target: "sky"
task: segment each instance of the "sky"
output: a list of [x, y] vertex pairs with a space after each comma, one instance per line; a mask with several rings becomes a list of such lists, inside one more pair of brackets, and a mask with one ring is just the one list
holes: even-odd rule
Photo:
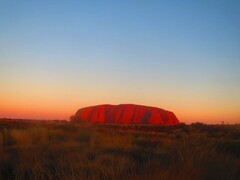
[[38, 1], [28, 0], [0, 0], [0, 118], [63, 119], [67, 119], [82, 107], [101, 104], [127, 104], [131, 103], [159, 107], [174, 112], [181, 122], [190, 123], [199, 121], [205, 123], [240, 123], [240, 0], [201, 0], [197, 1], [189, 0], [125, 0], [117, 1], [45, 0]]

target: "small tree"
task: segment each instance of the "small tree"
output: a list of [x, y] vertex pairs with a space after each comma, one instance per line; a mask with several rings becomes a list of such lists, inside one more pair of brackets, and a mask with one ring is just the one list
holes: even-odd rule
[[72, 115], [70, 118], [70, 122], [75, 123], [86, 123], [87, 122], [84, 118], [76, 116], [77, 115]]
[[74, 115], [73, 115], [69, 118], [70, 120], [70, 122], [75, 123], [78, 121], [76, 116]]

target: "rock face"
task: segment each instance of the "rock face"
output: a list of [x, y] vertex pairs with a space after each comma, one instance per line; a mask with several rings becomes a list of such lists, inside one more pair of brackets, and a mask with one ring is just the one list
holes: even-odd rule
[[159, 124], [172, 125], [179, 124], [179, 121], [176, 116], [172, 112], [161, 109], [160, 108], [144, 106], [140, 105], [128, 104], [122, 104], [120, 105], [102, 105], [87, 107], [78, 110], [75, 115], [74, 118], [75, 121], [81, 121], [99, 123], [125, 124]]

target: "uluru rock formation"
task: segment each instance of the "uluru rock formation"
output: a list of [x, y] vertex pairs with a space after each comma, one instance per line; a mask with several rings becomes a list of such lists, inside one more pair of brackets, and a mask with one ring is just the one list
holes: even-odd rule
[[123, 124], [157, 124], [172, 125], [179, 124], [179, 121], [176, 116], [172, 112], [164, 110], [159, 108], [139, 105], [129, 104], [122, 104], [118, 105], [100, 105], [88, 107], [83, 108], [78, 110], [75, 115], [74, 118], [75, 121], [81, 121], [97, 123], [102, 123]]

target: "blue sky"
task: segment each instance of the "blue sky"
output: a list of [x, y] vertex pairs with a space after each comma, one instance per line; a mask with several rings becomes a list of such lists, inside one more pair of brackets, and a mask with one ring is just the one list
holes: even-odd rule
[[[6, 100], [0, 104], [3, 116], [10, 116], [33, 117], [33, 112], [37, 112], [39, 118], [65, 118], [82, 106], [105, 103], [137, 103], [162, 107], [174, 111], [181, 120], [188, 122], [199, 120], [209, 122], [218, 122], [222, 120], [229, 122], [238, 122], [240, 117], [240, 10], [240, 1], [235, 0], [167, 1], [124, 1], [18, 1], [0, 0], [0, 81], [2, 85], [0, 92], [0, 98]], [[67, 109], [60, 116], [56, 108]], [[24, 109], [19, 110], [25, 103], [29, 105]], [[49, 107], [41, 106], [45, 103], [49, 103]], [[32, 104], [36, 104], [36, 109], [32, 109]], [[51, 115], [45, 116], [47, 111]], [[12, 100], [5, 98], [11, 96]], [[16, 108], [13, 104], [17, 104]]]

